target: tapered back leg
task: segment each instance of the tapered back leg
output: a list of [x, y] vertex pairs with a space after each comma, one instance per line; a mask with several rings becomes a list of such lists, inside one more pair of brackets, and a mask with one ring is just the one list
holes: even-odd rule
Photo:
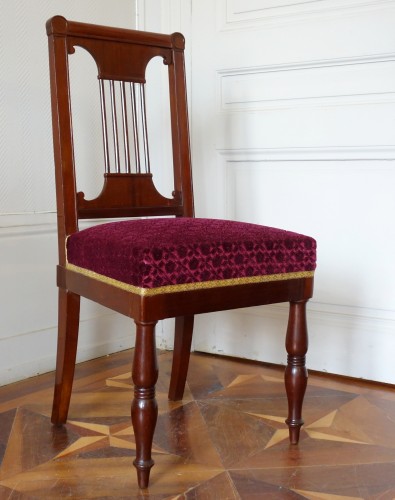
[[170, 400], [175, 401], [181, 400], [183, 397], [188, 369], [193, 331], [194, 320], [194, 316], [184, 316], [180, 317], [177, 317], [175, 323], [175, 330], [174, 347], [172, 368], [169, 391], [168, 395]]
[[79, 326], [80, 306], [80, 296], [60, 288], [59, 293], [58, 326], [58, 340], [55, 383], [52, 416], [51, 420], [55, 425], [60, 425], [66, 422], [70, 403], [75, 367], [77, 348]]

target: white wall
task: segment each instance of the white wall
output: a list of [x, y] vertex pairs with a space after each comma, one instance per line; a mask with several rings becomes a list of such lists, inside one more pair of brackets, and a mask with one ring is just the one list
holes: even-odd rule
[[[309, 306], [310, 345], [307, 366], [317, 370], [395, 383], [395, 365], [392, 360], [395, 348], [395, 227], [393, 223], [395, 174], [395, 3], [381, 0], [323, 0], [319, 2], [252, 0], [192, 0], [192, 62], [192, 114], [195, 185], [198, 214], [231, 218], [285, 228], [314, 236], [318, 242], [318, 262], [314, 297]], [[285, 363], [283, 341], [288, 308], [282, 305], [201, 317], [194, 348], [278, 363]]]
[[[47, 42], [45, 21], [56, 13], [75, 20], [125, 27], [135, 27], [134, 0], [72, 0], [68, 1], [52, 0], [8, 2], [1, 0], [0, 28], [0, 284], [0, 385], [54, 369], [56, 348], [57, 296], [55, 269], [57, 260], [55, 204]], [[83, 301], [78, 360], [85, 360], [133, 345], [133, 328], [129, 320], [98, 306]]]
[[[168, 31], [173, 16], [187, 36], [187, 56], [191, 55], [192, 66], [189, 96], [191, 108], [193, 163], [197, 215], [230, 218], [286, 228], [315, 236], [318, 242], [318, 262], [314, 298], [309, 305], [310, 346], [307, 365], [313, 369], [395, 384], [395, 262], [395, 226], [392, 221], [395, 210], [395, 53], [395, 2], [384, 0], [323, 0], [314, 2], [257, 0], [141, 0], [139, 4], [145, 6], [146, 24], [154, 23], [157, 29]], [[268, 307], [198, 316], [193, 344], [196, 350], [233, 355], [277, 363], [285, 363], [284, 337], [288, 308], [283, 304]], [[163, 327], [163, 344], [172, 345], [171, 327]], [[179, 13], [191, 7], [191, 25]]]
[[[395, 383], [393, 356], [395, 349], [395, 226], [392, 221], [395, 205], [392, 189], [395, 179], [395, 57], [394, 2], [385, 0], [324, 0], [317, 2], [275, 2], [264, 0], [136, 0], [138, 28], [166, 32], [183, 31], [187, 40], [187, 63], [192, 79], [188, 79], [197, 215], [233, 218], [288, 228], [316, 236], [320, 248], [314, 300], [309, 305], [310, 346], [307, 365], [313, 369]], [[123, 26], [134, 26], [133, 0], [98, 0], [19, 2], [2, 1], [0, 23], [0, 237], [0, 385], [54, 368], [57, 297], [55, 282], [56, 250], [53, 171], [45, 19], [55, 14], [86, 21]], [[197, 317], [194, 348], [278, 363], [285, 362], [283, 342], [287, 313], [284, 305], [278, 305]], [[87, 359], [133, 345], [131, 321], [95, 305], [83, 302], [79, 359]], [[164, 321], [158, 327], [158, 346], [172, 348], [172, 321]]]

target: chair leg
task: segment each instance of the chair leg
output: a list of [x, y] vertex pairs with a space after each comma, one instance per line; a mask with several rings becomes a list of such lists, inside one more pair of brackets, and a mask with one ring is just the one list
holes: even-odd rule
[[149, 478], [151, 468], [154, 464], [151, 455], [153, 437], [157, 419], [158, 411], [157, 403], [155, 397], [155, 386], [158, 376], [158, 367], [156, 354], [155, 331], [156, 322], [145, 323], [136, 321], [136, 341], [133, 364], [132, 375], [134, 386], [134, 397], [131, 409], [131, 414], [136, 446], [136, 458], [133, 463], [137, 470], [138, 483], [140, 488], [148, 488]]
[[77, 349], [79, 324], [80, 306], [80, 296], [59, 288], [58, 323], [58, 338], [55, 385], [51, 422], [57, 426], [63, 424], [67, 421], [73, 382]]
[[173, 401], [182, 400], [184, 392], [189, 363], [192, 338], [194, 321], [194, 316], [183, 316], [176, 318], [175, 327], [175, 333], [173, 359], [170, 383], [168, 398]]
[[288, 355], [287, 366], [285, 372], [285, 383], [288, 400], [288, 417], [286, 421], [289, 428], [290, 444], [297, 444], [299, 440], [300, 429], [303, 424], [302, 413], [302, 406], [307, 383], [308, 374], [305, 364], [305, 359], [308, 347], [308, 340], [306, 314], [306, 300], [290, 303], [289, 318], [286, 339], [286, 348]]

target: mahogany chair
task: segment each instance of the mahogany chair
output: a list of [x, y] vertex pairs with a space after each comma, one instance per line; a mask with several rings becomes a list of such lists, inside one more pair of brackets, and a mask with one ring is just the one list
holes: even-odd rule
[[[301, 411], [307, 380], [305, 357], [307, 349], [306, 303], [312, 295], [316, 244], [312, 238], [283, 230], [235, 221], [194, 218], [194, 213], [184, 63], [184, 37], [179, 33], [167, 35], [78, 23], [56, 16], [46, 22], [49, 50], [58, 223], [59, 261], [56, 274], [59, 291], [58, 347], [52, 421], [56, 426], [66, 423], [71, 395], [76, 355], [79, 323], [80, 297], [85, 297], [132, 318], [136, 325], [136, 340], [132, 372], [134, 391], [131, 413], [136, 443], [135, 465], [140, 488], [147, 488], [152, 465], [151, 448], [157, 417], [155, 386], [158, 376], [155, 342], [155, 326], [159, 319], [176, 317], [174, 353], [169, 393], [170, 400], [182, 399], [186, 380], [195, 314], [282, 302], [291, 303], [286, 338], [287, 362], [285, 381], [289, 410], [287, 421], [291, 443], [297, 444], [302, 423]], [[102, 192], [95, 199], [87, 200], [83, 192], [77, 192], [71, 110], [69, 60], [76, 47], [84, 48], [96, 62], [98, 76], [97, 98], [101, 109], [98, 119], [102, 122], [104, 182]], [[155, 57], [161, 58], [168, 75], [174, 182], [174, 190], [167, 198], [158, 193], [150, 170], [145, 103], [146, 69], [148, 62]], [[79, 231], [79, 219], [111, 219]]]

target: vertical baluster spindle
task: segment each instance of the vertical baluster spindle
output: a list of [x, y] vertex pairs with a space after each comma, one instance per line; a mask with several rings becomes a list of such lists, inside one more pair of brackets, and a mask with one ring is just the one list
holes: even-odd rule
[[108, 146], [108, 132], [107, 125], [106, 108], [105, 95], [104, 82], [101, 78], [99, 81], [100, 95], [101, 116], [102, 122], [102, 128], [103, 142], [104, 152], [105, 172], [108, 173], [110, 172], [110, 166]]
[[137, 173], [141, 173], [140, 152], [139, 147], [138, 124], [136, 98], [135, 83], [130, 83], [130, 89], [131, 103], [133, 122], [133, 131], [134, 145], [136, 165], [136, 169]]
[[116, 170], [117, 173], [120, 173], [119, 144], [118, 135], [117, 115], [116, 110], [116, 105], [115, 90], [114, 81], [110, 79], [110, 87], [111, 103], [112, 121], [113, 131], [114, 151]]
[[123, 135], [124, 149], [126, 169], [126, 173], [131, 173], [130, 157], [129, 138], [128, 128], [127, 115], [127, 109], [125, 95], [125, 82], [120, 82], [121, 100], [122, 117], [123, 129]]
[[150, 164], [149, 155], [148, 142], [147, 123], [146, 114], [145, 93], [145, 89], [144, 84], [140, 84], [140, 100], [142, 128], [143, 140], [144, 152], [145, 172], [150, 174]]

